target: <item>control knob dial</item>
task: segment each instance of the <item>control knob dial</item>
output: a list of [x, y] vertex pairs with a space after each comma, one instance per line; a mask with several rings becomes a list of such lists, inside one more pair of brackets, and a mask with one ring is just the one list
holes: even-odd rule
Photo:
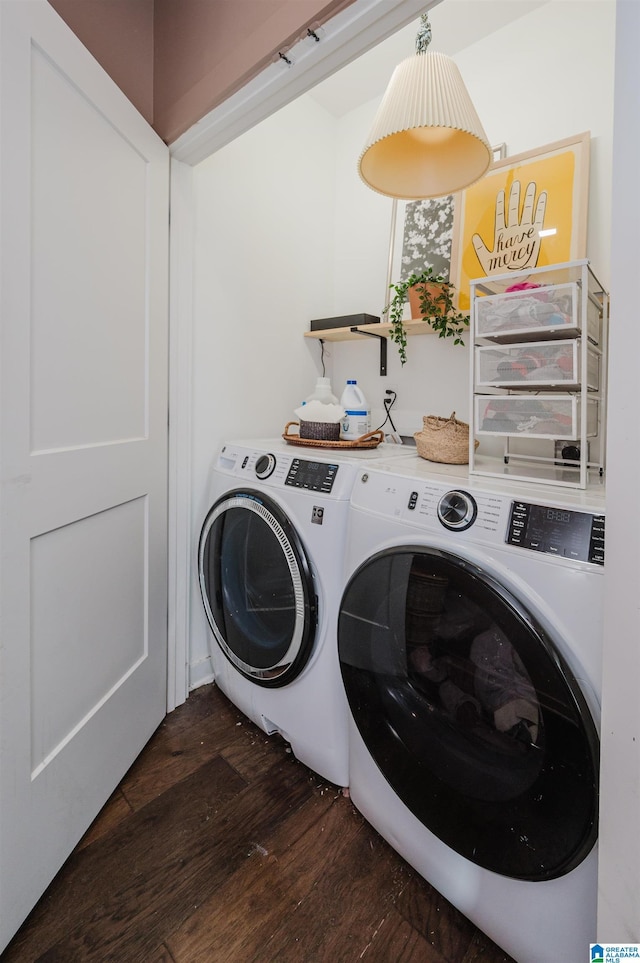
[[276, 465], [276, 460], [274, 455], [270, 453], [267, 453], [260, 456], [255, 463], [255, 473], [258, 479], [267, 479], [273, 472]]
[[464, 531], [474, 524], [477, 514], [477, 505], [474, 498], [467, 492], [459, 490], [453, 490], [446, 493], [440, 500], [437, 507], [437, 516], [442, 525], [450, 531]]

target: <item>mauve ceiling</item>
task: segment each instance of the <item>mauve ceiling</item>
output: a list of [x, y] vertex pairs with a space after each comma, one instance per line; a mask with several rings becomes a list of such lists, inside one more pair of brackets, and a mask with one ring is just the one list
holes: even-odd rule
[[319, 26], [354, 0], [176, 0], [48, 0], [54, 8], [162, 138], [169, 144], [255, 76], [284, 50], [305, 35], [308, 27]]

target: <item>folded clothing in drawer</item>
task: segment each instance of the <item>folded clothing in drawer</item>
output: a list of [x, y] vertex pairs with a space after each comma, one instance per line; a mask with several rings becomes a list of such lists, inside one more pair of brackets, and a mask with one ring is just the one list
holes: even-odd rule
[[540, 328], [553, 328], [559, 326], [576, 327], [576, 284], [566, 284], [557, 286], [541, 287], [533, 291], [529, 290], [489, 296], [479, 299], [476, 303], [477, 319], [477, 331], [479, 335], [497, 335]]
[[[477, 348], [476, 384], [483, 385], [501, 384], [516, 385], [525, 381], [543, 387], [561, 383], [577, 385], [580, 381], [581, 343], [579, 339], [547, 342], [520, 343], [509, 346]], [[590, 390], [597, 390], [599, 382], [599, 367], [597, 355], [590, 350], [587, 355], [587, 385]]]
[[[503, 434], [555, 439], [573, 438], [579, 435], [580, 399], [576, 397], [548, 397], [542, 398], [527, 396], [475, 396], [477, 432], [489, 434]], [[587, 433], [594, 436], [597, 431], [597, 403], [589, 400], [587, 411]]]

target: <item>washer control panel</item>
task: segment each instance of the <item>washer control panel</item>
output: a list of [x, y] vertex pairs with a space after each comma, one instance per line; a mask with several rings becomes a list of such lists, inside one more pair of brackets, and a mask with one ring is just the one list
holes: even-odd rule
[[339, 467], [336, 463], [312, 461], [299, 458], [293, 458], [285, 482], [286, 486], [294, 487], [327, 494], [331, 492]]
[[605, 516], [562, 508], [538, 505], [521, 501], [512, 502], [506, 543], [535, 551], [604, 566], [605, 552], [604, 548]]

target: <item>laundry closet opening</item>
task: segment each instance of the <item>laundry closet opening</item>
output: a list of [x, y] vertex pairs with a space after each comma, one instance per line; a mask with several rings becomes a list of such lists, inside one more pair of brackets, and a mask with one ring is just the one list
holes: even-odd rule
[[[420, 430], [425, 413], [469, 419], [469, 347], [452, 346], [451, 339], [411, 337], [407, 364], [402, 368], [394, 344], [389, 345], [388, 376], [379, 376], [379, 347], [373, 338], [322, 345], [304, 336], [312, 319], [364, 312], [380, 317], [385, 303], [392, 200], [368, 189], [359, 178], [356, 165], [374, 115], [394, 67], [414, 51], [417, 20], [319, 85], [270, 116], [193, 168], [194, 233], [192, 363], [189, 389], [191, 566], [207, 504], [207, 489], [216, 452], [227, 439], [278, 437], [320, 374], [330, 376], [336, 394], [347, 379], [355, 377], [372, 407], [372, 425], [383, 422], [385, 388], [398, 392], [393, 419], [404, 436]], [[615, 4], [553, 1], [510, 4], [464, 0], [446, 0], [430, 10], [434, 49], [450, 53], [458, 65], [491, 143], [506, 143], [509, 155], [531, 150], [583, 131], [591, 131], [588, 255], [605, 287], [609, 280], [610, 212]], [[207, 626], [193, 569], [189, 622], [191, 686], [210, 678]], [[545, 60], [554, 63], [554, 71], [540, 70], [539, 44], [531, 38], [544, 38]], [[559, 83], [564, 90], [562, 111], [553, 109]]]

